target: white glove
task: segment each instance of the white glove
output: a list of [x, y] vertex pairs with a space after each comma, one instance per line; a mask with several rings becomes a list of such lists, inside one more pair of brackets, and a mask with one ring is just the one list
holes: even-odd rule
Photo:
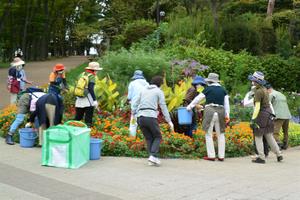
[[174, 130], [174, 125], [171, 120], [170, 122], [168, 122], [170, 129], [173, 133]]
[[29, 122], [25, 124], [25, 128], [29, 128], [32, 127], [32, 123], [30, 122]]
[[99, 104], [97, 103], [99, 102], [95, 101], [93, 102], [93, 106], [97, 108]]
[[191, 106], [187, 106], [186, 108], [189, 112], [190, 110], [191, 112], [192, 108]]

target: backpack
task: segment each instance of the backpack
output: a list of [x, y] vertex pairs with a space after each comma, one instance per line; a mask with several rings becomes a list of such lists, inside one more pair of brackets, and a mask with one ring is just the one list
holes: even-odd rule
[[87, 73], [83, 72], [80, 76], [76, 84], [74, 91], [74, 95], [78, 97], [86, 97], [88, 93], [88, 88], [89, 78], [92, 74]]
[[16, 67], [10, 67], [8, 71], [7, 86], [7, 88], [10, 93], [17, 94], [20, 92], [20, 83], [18, 79], [20, 77], [18, 77], [19, 75], [16, 69]]

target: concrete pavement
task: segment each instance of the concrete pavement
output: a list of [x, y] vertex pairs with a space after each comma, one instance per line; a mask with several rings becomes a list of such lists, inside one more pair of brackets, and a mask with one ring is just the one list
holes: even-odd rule
[[10, 146], [5, 144], [3, 139], [0, 139], [0, 199], [96, 199], [115, 200], [119, 199], [142, 200], [195, 200], [202, 199], [235, 200], [245, 199], [254, 200], [278, 199], [283, 200], [300, 199], [300, 192], [299, 188], [300, 182], [300, 147], [292, 148], [284, 152], [284, 162], [278, 164], [274, 155], [269, 156], [266, 165], [250, 163], [250, 157], [227, 159], [223, 162], [213, 162], [201, 160], [162, 159], [162, 167], [153, 167], [147, 165], [146, 159], [117, 157], [104, 157], [97, 161], [91, 161], [79, 169], [74, 170], [41, 166], [41, 148], [24, 149], [18, 145]]

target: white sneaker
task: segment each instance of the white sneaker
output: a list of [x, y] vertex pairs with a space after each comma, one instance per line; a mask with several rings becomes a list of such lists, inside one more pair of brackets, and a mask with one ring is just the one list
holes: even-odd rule
[[155, 164], [160, 165], [161, 163], [161, 161], [157, 158], [151, 155], [148, 160], [149, 161]]
[[156, 164], [150, 161], [148, 161], [148, 165], [151, 166], [155, 166]]

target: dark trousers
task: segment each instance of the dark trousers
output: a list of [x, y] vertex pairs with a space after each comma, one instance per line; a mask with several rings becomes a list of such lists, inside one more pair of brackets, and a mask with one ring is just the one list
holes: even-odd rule
[[92, 125], [92, 120], [93, 116], [94, 108], [92, 105], [91, 107], [77, 108], [76, 106], [76, 111], [75, 120], [79, 120], [78, 121], [83, 119], [83, 116], [85, 116], [85, 122], [88, 127], [91, 127]]
[[146, 117], [140, 116], [142, 117], [138, 117], [138, 124], [146, 140], [147, 144], [147, 149], [150, 155], [155, 156], [157, 156], [159, 149], [160, 143], [162, 138], [158, 122], [157, 118], [147, 117]]

